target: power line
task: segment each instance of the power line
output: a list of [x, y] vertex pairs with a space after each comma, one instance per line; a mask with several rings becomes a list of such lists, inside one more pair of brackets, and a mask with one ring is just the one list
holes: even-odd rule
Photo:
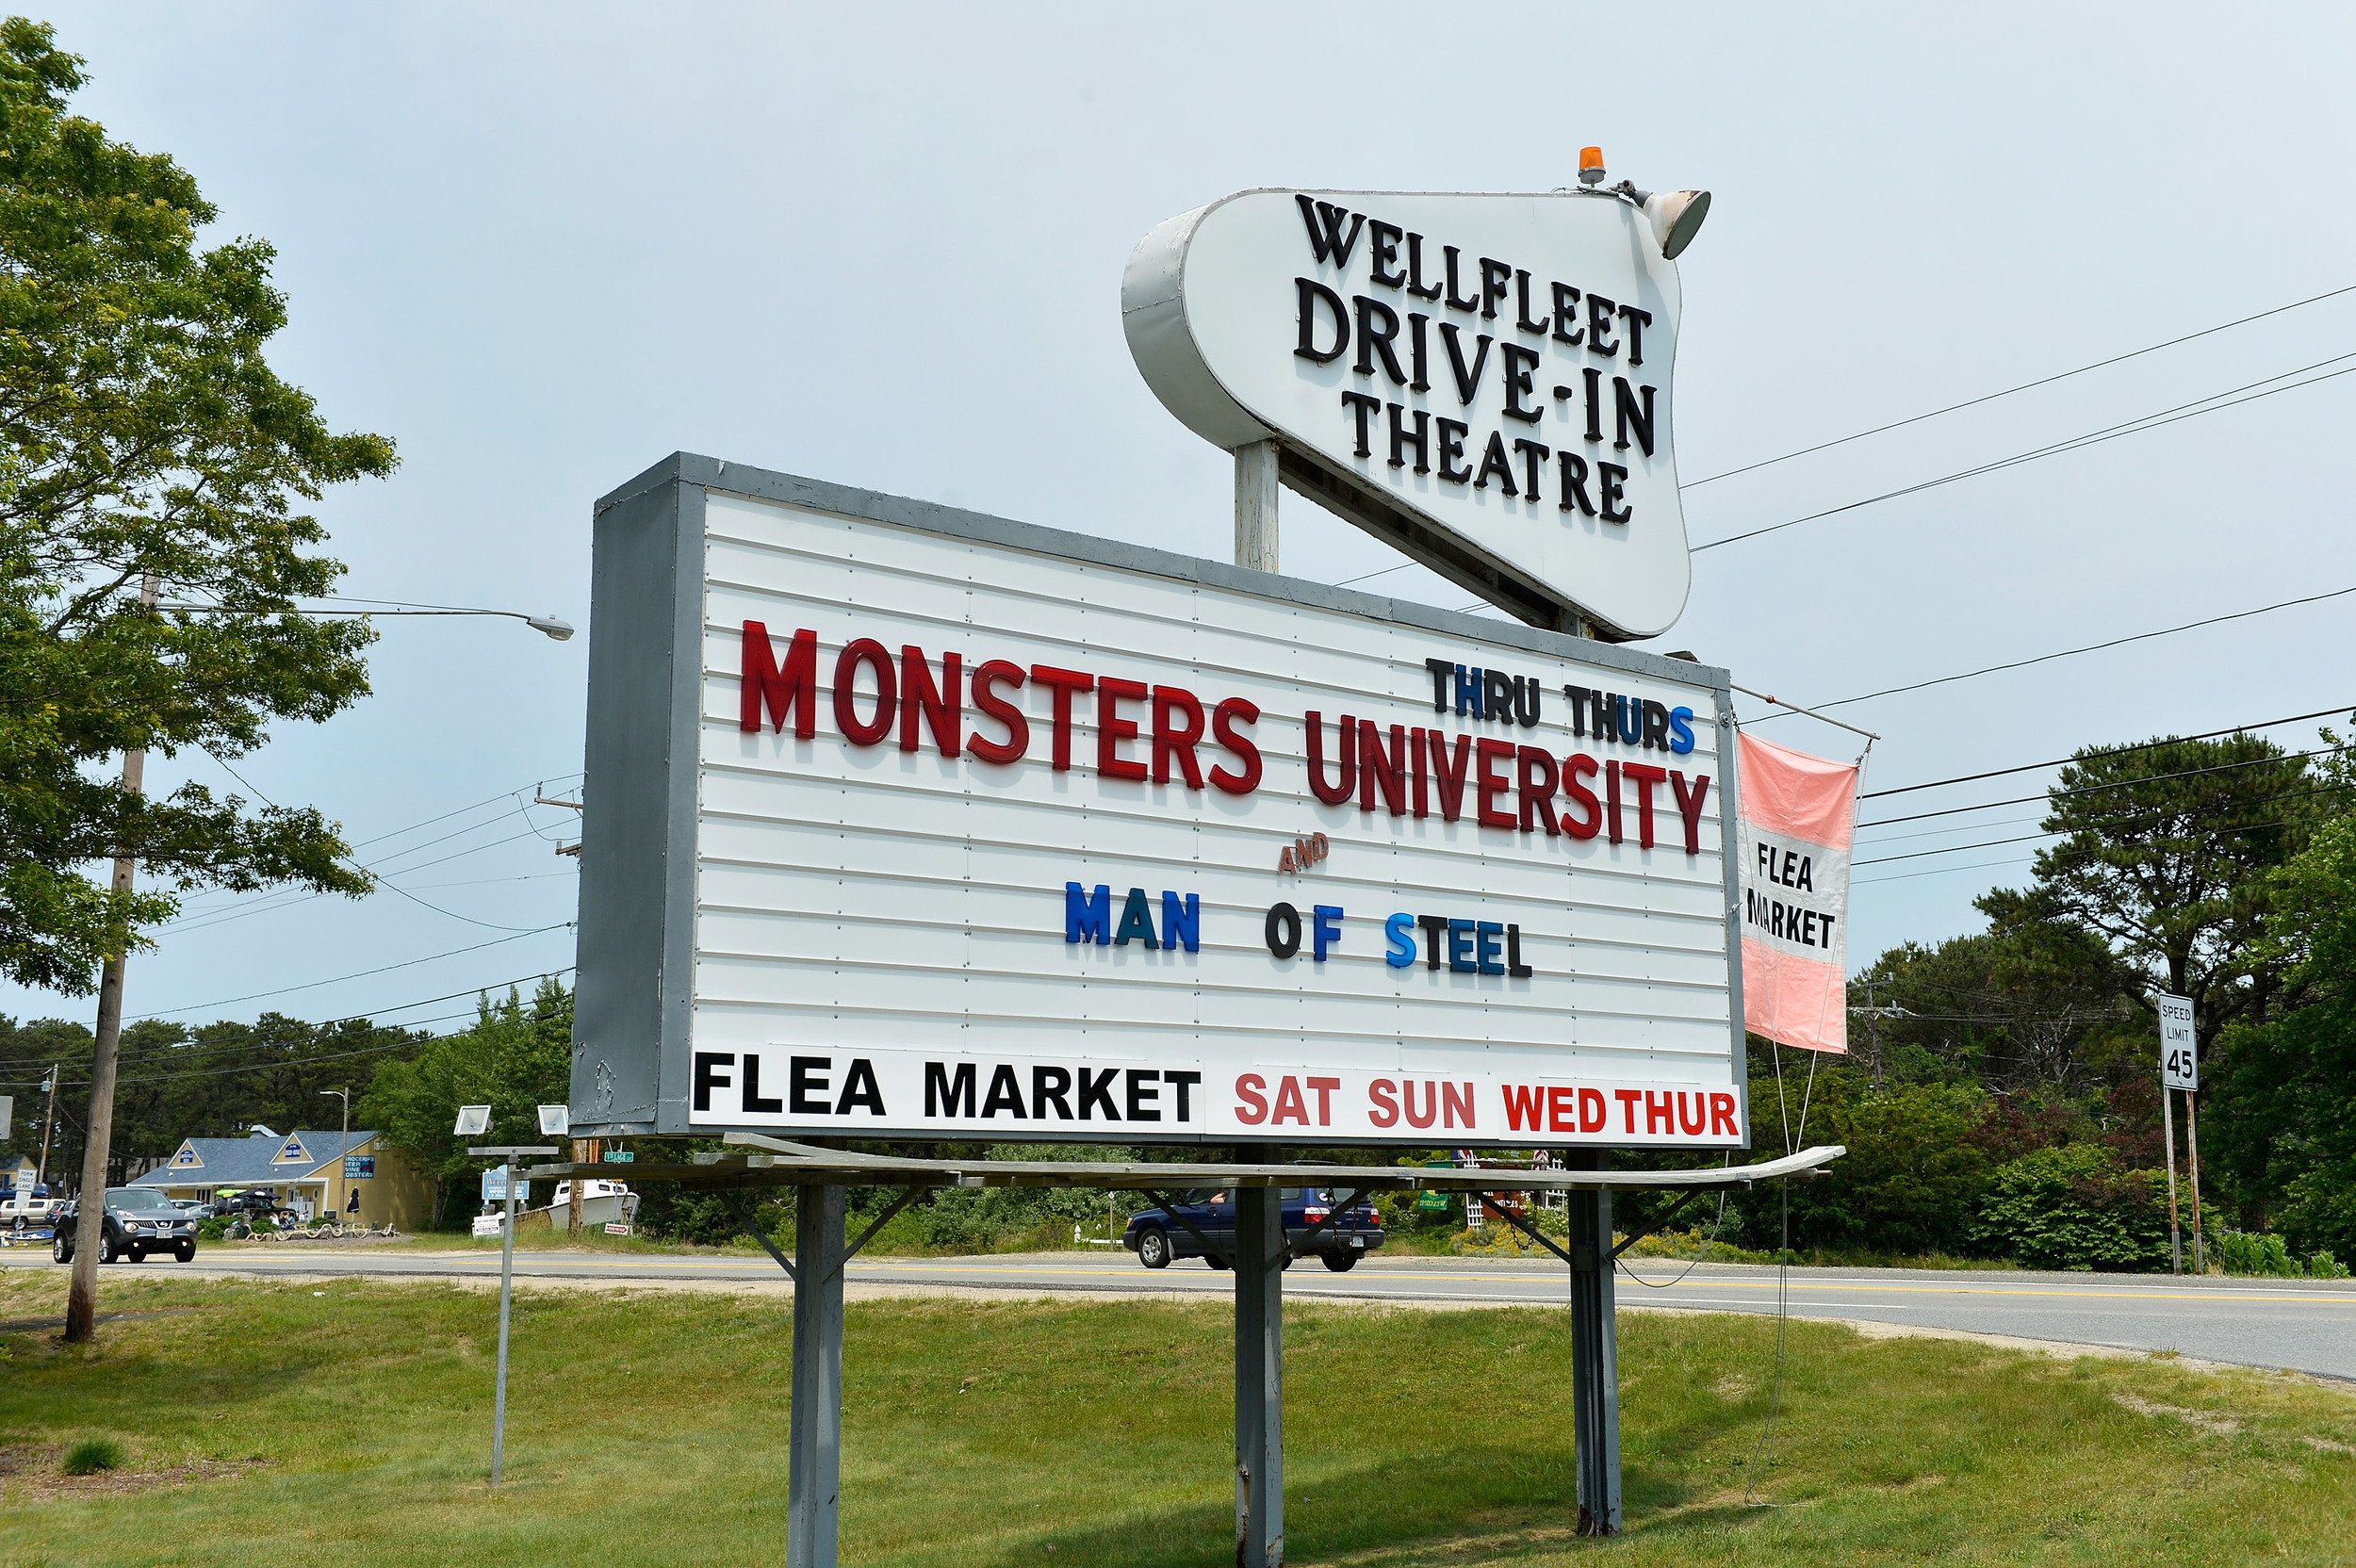
[[2233, 726], [2190, 736], [2174, 737], [2090, 751], [2038, 763], [2026, 764], [1867, 792], [1858, 799], [1873, 799], [2064, 765], [2154, 749], [2160, 747], [2350, 713], [2352, 705], [2343, 704], [2320, 710], [2266, 721]]
[[[2356, 290], [2355, 284], [2250, 316], [1940, 408], [1682, 483], [1680, 492], [1861, 440], [2124, 362]], [[1338, 581], [1334, 586], [1349, 586], [1409, 568], [1420, 563], [1407, 562]]]
[[1954, 404], [1687, 482], [1680, 489], [1690, 489], [1863, 439], [2105, 368], [2356, 290], [2355, 284], [2174, 338]]
[[[351, 847], [355, 850], [401, 837], [423, 828], [496, 805], [515, 800], [521, 792], [521, 786], [461, 808], [452, 809], [358, 841]], [[172, 921], [165, 923], [156, 929], [187, 928], [185, 923], [194, 921], [213, 923], [207, 917], [222, 913], [222, 905], [193, 909]], [[384, 858], [398, 858], [436, 842], [441, 842], [494, 825], [486, 822], [406, 849], [389, 853]], [[223, 770], [268, 804], [272, 804], [265, 794], [217, 755], [208, 752]], [[270, 908], [283, 907], [323, 895], [307, 893], [290, 899], [241, 910], [234, 918]], [[388, 874], [402, 874], [426, 868], [421, 865], [403, 868]], [[581, 776], [577, 773], [559, 776], [556, 782]], [[241, 895], [233, 894], [228, 903], [232, 906]], [[478, 846], [486, 849], [495, 845]]]
[[2347, 748], [2336, 746], [2288, 754], [2276, 754], [2212, 766], [2050, 792], [2043, 794], [1884, 819], [1873, 823], [1857, 825], [1857, 831], [1906, 822], [2045, 800], [2054, 800], [2186, 777], [2229, 771], [2274, 762], [2300, 761], [2317, 757], [2337, 755]]
[[[1852, 862], [1858, 867], [2031, 841], [2042, 838], [2070, 837], [2097, 828], [2120, 830], [2182, 813], [2181, 808], [2168, 808], [2139, 812], [2111, 823], [2062, 829], [2046, 829], [2031, 834], [1872, 858]], [[2310, 790], [2282, 792], [2255, 798], [2241, 805], [2257, 806], [2279, 800], [2308, 798], [2315, 795], [2344, 792], [2356, 785], [2331, 785]], [[2216, 837], [2292, 825], [2286, 823], [2260, 821], [2213, 829]]]
[[2028, 863], [2034, 857], [2017, 856], [1989, 862], [1980, 862], [1890, 874], [1876, 878], [1860, 878], [1854, 881], [1853, 886], [1865, 886], [1895, 880], [1912, 879], [1924, 876], [1945, 874], [1960, 872]]
[[[390, 1042], [352, 1052], [302, 1057], [228, 1068], [194, 1070], [186, 1072], [155, 1074], [118, 1082], [161, 1082], [179, 1077], [226, 1075], [241, 1072], [258, 1072], [303, 1067], [314, 1062], [336, 1060], [424, 1043], [415, 1037]], [[480, 995], [503, 988], [518, 987], [528, 981], [543, 981], [572, 973], [578, 966], [568, 965], [557, 970], [515, 977], [464, 990], [391, 1006], [369, 1013], [325, 1021], [314, 1027], [325, 1029], [351, 1022], [374, 1023], [384, 1013], [396, 1013], [464, 996]], [[226, 1043], [207, 1046], [198, 1042], [180, 1049], [191, 1052], [231, 1049]], [[470, 1015], [458, 1013], [422, 1021], [418, 1023], [443, 1021]], [[87, 1086], [87, 1081], [60, 1084], [65, 1087]], [[37, 1080], [25, 1080], [6, 1085], [13, 1088]], [[417, 1027], [413, 1025], [379, 1025], [386, 1028]], [[240, 1042], [253, 1049], [251, 1042]]]
[[1860, 867], [1906, 860], [2028, 841], [2055, 836], [2052, 833], [2041, 831], [2018, 837], [1878, 858], [1853, 862], [1854, 866]]
[[[449, 914], [468, 923], [502, 930], [519, 930], [478, 921], [442, 909], [420, 899], [390, 881], [391, 877], [414, 873], [536, 836], [529, 831], [478, 845], [427, 861], [384, 873], [364, 867], [383, 890], [399, 893], [437, 913]], [[293, 906], [326, 895], [316, 891], [241, 908], [205, 910], [161, 926], [156, 929], [199, 930], [253, 915]], [[487, 823], [477, 827], [493, 825]]]
[[[375, 887], [386, 889], [433, 912], [450, 918], [459, 920], [463, 923], [483, 928], [498, 930], [519, 934], [536, 934], [524, 928], [510, 927], [491, 923], [483, 922], [479, 920], [439, 907], [397, 886], [372, 869], [362, 864], [347, 851], [346, 858], [349, 863], [368, 876]], [[241, 784], [252, 791], [275, 809], [275, 802], [270, 800], [268, 796], [235, 769], [226, 760], [212, 752], [207, 747], [207, 754], [213, 756], [215, 761]], [[460, 830], [457, 834], [446, 835], [445, 838], [463, 836], [466, 832], [472, 832], [473, 828]], [[397, 852], [392, 858], [399, 858], [401, 854], [410, 853], [409, 851]], [[424, 868], [420, 866], [406, 868], [412, 871]], [[426, 866], [440, 862], [427, 862]], [[436, 842], [442, 841], [432, 841], [428, 842]], [[487, 845], [477, 848], [493, 847]], [[260, 993], [265, 995], [278, 993]], [[145, 1015], [151, 1017], [160, 1015]]]
[[2148, 431], [2356, 372], [2356, 366], [2262, 391], [2252, 389], [2356, 356], [2343, 354], [2279, 375], [2033, 449], [1844, 504], [1691, 547], [1695, 554], [1965, 480]]
[[2356, 595], [2356, 584], [2340, 589], [2287, 600], [2250, 610], [2218, 615], [2178, 626], [2119, 637], [2093, 645], [2046, 654], [1845, 698], [1815, 704], [1819, 709], [1844, 706], [1895, 694], [1900, 694], [2098, 651], [2299, 606]]
[[554, 930], [569, 928], [576, 923], [566, 922], [556, 923], [463, 948], [352, 973], [210, 1003], [168, 1009], [138, 1016], [128, 1021], [142, 1021], [234, 1004], [238, 1003], [310, 989], [483, 950]]

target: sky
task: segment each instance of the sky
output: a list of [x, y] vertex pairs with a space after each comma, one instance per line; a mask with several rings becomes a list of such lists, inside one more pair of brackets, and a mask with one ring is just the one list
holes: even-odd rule
[[[271, 358], [337, 425], [393, 436], [401, 468], [321, 503], [351, 596], [586, 617], [592, 501], [676, 449], [1221, 560], [1232, 552], [1232, 461], [1172, 420], [1137, 376], [1120, 330], [1119, 280], [1131, 248], [1157, 221], [1248, 187], [1541, 191], [1572, 183], [1582, 144], [1646, 188], [1708, 188], [1714, 205], [1685, 256], [1675, 438], [1696, 544], [1882, 495], [2356, 352], [2356, 292], [1766, 469], [1699, 482], [1745, 466], [2356, 284], [2356, 216], [2343, 211], [2356, 11], [2294, 4], [2235, 13], [2182, 6], [1415, 7], [1343, 7], [63, 6], [41, 12], [90, 74], [76, 110], [190, 169], [221, 214], [206, 241], [266, 237], [292, 313]], [[2356, 377], [2325, 382], [1698, 553], [1684, 618], [1649, 647], [1692, 650], [1751, 688], [1808, 706], [2356, 585], [2339, 466]], [[394, 889], [364, 899], [202, 894], [130, 964], [125, 1015], [185, 1021], [363, 1015], [441, 1029], [471, 1014], [475, 991], [571, 964], [576, 812], [531, 801], [580, 792], [587, 637], [553, 643], [512, 618], [384, 619], [369, 698], [323, 726], [287, 726], [228, 774], [203, 755], [150, 760], [151, 789], [184, 779], [324, 810]], [[2353, 596], [1839, 709], [1873, 731], [1867, 791], [2356, 703]], [[1976, 929], [1975, 895], [2025, 880], [2034, 842], [1865, 863], [2034, 832], [2030, 806], [1860, 835], [1849, 958]], [[1289, 493], [1280, 521], [1287, 574], [1335, 582], [1399, 564], [1387, 548]], [[90, 1019], [95, 999], [0, 988], [0, 1015]], [[1759, 732], [1826, 755], [1855, 755], [1857, 736], [1787, 716]], [[1412, 566], [1368, 586], [1453, 610], [1470, 596]], [[2036, 792], [2037, 776], [1941, 792], [1942, 806]], [[2313, 723], [2266, 731], [2295, 750], [2314, 743]]]

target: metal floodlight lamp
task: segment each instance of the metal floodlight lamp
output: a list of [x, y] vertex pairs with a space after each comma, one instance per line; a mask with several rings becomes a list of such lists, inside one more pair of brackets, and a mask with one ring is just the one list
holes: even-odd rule
[[1675, 260], [1688, 248], [1705, 219], [1710, 204], [1710, 193], [1705, 190], [1682, 190], [1665, 193], [1645, 192], [1626, 181], [1607, 190], [1597, 189], [1607, 176], [1601, 147], [1581, 148], [1579, 180], [1591, 192], [1624, 199], [1643, 211], [1652, 226], [1664, 259]]
[[461, 1136], [481, 1136], [487, 1133], [492, 1107], [486, 1105], [466, 1105], [459, 1108], [454, 1135]]
[[542, 1104], [537, 1107], [539, 1129], [543, 1135], [561, 1137], [568, 1135], [569, 1125], [569, 1106], [564, 1104]]
[[1707, 215], [1711, 200], [1708, 190], [1682, 190], [1644, 196], [1640, 204], [1653, 226], [1665, 259], [1675, 260], [1691, 243]]

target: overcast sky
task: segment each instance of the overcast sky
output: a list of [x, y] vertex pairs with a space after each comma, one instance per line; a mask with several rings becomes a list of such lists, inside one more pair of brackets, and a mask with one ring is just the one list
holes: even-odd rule
[[[1953, 473], [2356, 351], [2356, 293], [1812, 457], [1694, 488], [1707, 476], [2356, 283], [2348, 185], [2356, 14], [2344, 7], [2022, 6], [1438, 8], [1363, 3], [1347, 7], [64, 7], [45, 12], [92, 76], [76, 106], [137, 147], [178, 157], [221, 211], [214, 237], [267, 237], [293, 313], [273, 359], [338, 425], [391, 434], [403, 457], [395, 478], [335, 493], [322, 508], [354, 596], [554, 612], [585, 626], [592, 499], [677, 449], [1221, 559], [1231, 552], [1231, 460], [1175, 423], [1136, 375], [1119, 325], [1119, 276], [1132, 246], [1156, 221], [1242, 188], [1546, 190], [1572, 181], [1582, 143], [1648, 188], [1710, 188], [1715, 205], [1681, 267], [1685, 305], [1675, 435], [1696, 543]], [[2356, 584], [2343, 480], [2351, 376], [1701, 553], [1685, 618], [1654, 647], [1691, 649], [1753, 688], [1810, 704]], [[569, 965], [573, 909], [575, 814], [525, 803], [580, 783], [586, 638], [555, 645], [512, 620], [387, 620], [368, 699], [325, 727], [289, 728], [237, 767], [269, 799], [318, 804], [416, 899], [202, 898], [128, 972], [131, 1016], [447, 1019], [477, 986]], [[2350, 597], [1841, 710], [1878, 732], [1868, 790], [2355, 702]], [[1975, 894], [2024, 877], [2031, 843], [1860, 867], [1849, 957], [1976, 928]], [[1287, 494], [1282, 564], [1291, 575], [1339, 581], [1398, 562], [1384, 547]], [[2014, 807], [1929, 839], [1863, 834], [1859, 860], [2033, 832], [2035, 807]], [[89, 1019], [92, 1000], [0, 988], [0, 1013]], [[1453, 609], [1470, 596], [1413, 567], [1370, 585]], [[1761, 733], [1835, 755], [1855, 738], [1788, 717]], [[235, 782], [198, 757], [151, 762], [150, 784]], [[2037, 775], [1938, 804], [2034, 793]]]

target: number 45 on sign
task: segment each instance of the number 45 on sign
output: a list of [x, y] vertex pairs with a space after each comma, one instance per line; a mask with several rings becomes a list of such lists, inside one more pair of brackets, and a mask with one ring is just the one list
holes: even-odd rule
[[2163, 995], [2158, 1000], [2161, 1034], [2162, 1075], [2165, 1089], [2199, 1090], [2193, 1003], [2187, 998]]

